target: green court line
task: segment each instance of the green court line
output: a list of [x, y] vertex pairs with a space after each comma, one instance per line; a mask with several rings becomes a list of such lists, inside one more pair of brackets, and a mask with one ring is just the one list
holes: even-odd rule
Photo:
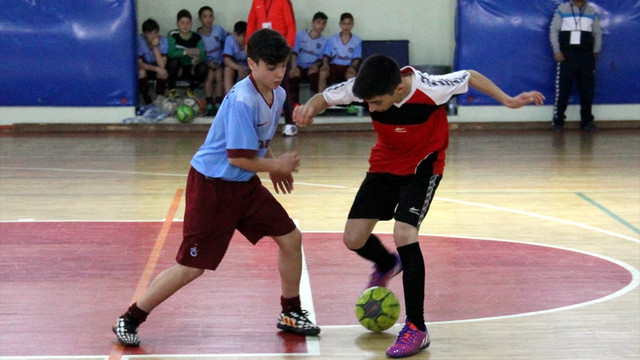
[[601, 205], [592, 199], [580, 192], [578, 192], [575, 194], [591, 204], [605, 213], [615, 220], [636, 233], [640, 235], [640, 229], [632, 225], [611, 211], [605, 207]]

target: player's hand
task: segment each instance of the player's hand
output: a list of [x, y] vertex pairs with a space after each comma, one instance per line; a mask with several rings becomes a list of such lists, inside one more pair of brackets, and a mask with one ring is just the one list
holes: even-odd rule
[[293, 189], [293, 179], [292, 172], [297, 171], [300, 160], [298, 154], [295, 152], [287, 152], [278, 158], [279, 165], [277, 170], [270, 172], [270, 178], [273, 183], [276, 193], [282, 192], [286, 194], [291, 192]]
[[554, 54], [554, 60], [557, 62], [563, 62], [565, 60], [564, 56], [562, 52], [559, 52]]
[[509, 108], [515, 109], [532, 103], [539, 106], [543, 104], [545, 97], [540, 92], [536, 91], [530, 91], [528, 92], [524, 92], [513, 98], [506, 100], [504, 105]]
[[304, 104], [306, 105], [302, 105], [296, 106], [293, 110], [292, 117], [297, 126], [303, 127], [309, 125], [313, 123], [313, 118], [315, 114], [314, 108], [308, 104]]
[[200, 53], [200, 50], [197, 48], [188, 48], [186, 51], [189, 56], [194, 57], [198, 57]]

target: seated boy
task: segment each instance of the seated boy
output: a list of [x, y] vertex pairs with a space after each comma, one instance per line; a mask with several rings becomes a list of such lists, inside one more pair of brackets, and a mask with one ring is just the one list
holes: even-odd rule
[[[212, 8], [208, 6], [204, 6], [198, 11], [200, 21], [202, 25], [197, 31], [202, 38], [206, 54], [206, 63], [208, 67], [208, 72], [205, 84], [205, 97], [206, 105], [204, 115], [209, 116], [214, 115], [216, 111], [216, 104], [221, 104], [223, 93], [223, 49], [227, 33], [220, 25], [214, 24], [215, 16]], [[214, 82], [215, 84], [215, 92], [214, 89]]]
[[288, 102], [292, 109], [300, 102], [299, 97], [299, 84], [301, 79], [308, 79], [310, 85], [310, 89], [313, 95], [318, 92], [319, 68], [322, 63], [322, 51], [326, 42], [326, 38], [322, 34], [326, 26], [328, 16], [322, 12], [317, 12], [313, 17], [310, 29], [298, 31], [292, 51], [291, 64], [291, 68], [289, 72], [289, 80]]
[[169, 47], [169, 43], [167, 38], [159, 35], [159, 25], [155, 20], [150, 18], [145, 21], [142, 25], [142, 34], [138, 36], [137, 42], [138, 66], [138, 74], [139, 88], [144, 104], [149, 104], [153, 101], [149, 93], [149, 80], [156, 80], [155, 91], [156, 95], [164, 95], [168, 73], [166, 69], [167, 59], [167, 55]]
[[340, 19], [340, 23], [341, 31], [329, 37], [323, 50], [323, 62], [320, 69], [319, 80], [319, 92], [324, 91], [328, 85], [347, 80], [355, 77], [362, 57], [362, 39], [351, 32], [354, 25], [354, 20], [352, 14], [348, 13], [342, 13]]
[[176, 89], [177, 78], [182, 77], [190, 79], [190, 83], [186, 92], [187, 97], [195, 98], [195, 89], [205, 80], [208, 70], [205, 60], [206, 60], [204, 46], [200, 35], [192, 31], [192, 18], [191, 14], [188, 10], [182, 9], [177, 13], [177, 29], [170, 31], [168, 35], [169, 43], [168, 64], [167, 66], [169, 74], [168, 84], [169, 88], [169, 97], [174, 98], [178, 97]]
[[234, 24], [233, 36], [229, 36], [226, 38], [223, 52], [225, 68], [224, 69], [224, 84], [225, 92], [229, 92], [230, 90], [236, 82], [246, 77], [250, 72], [247, 61], [247, 55], [244, 49], [245, 39], [247, 24], [245, 21], [239, 21]]

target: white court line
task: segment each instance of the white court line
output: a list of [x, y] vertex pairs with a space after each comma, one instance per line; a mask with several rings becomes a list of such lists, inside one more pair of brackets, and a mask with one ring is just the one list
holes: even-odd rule
[[598, 232], [615, 237], [631, 241], [636, 243], [640, 243], [640, 239], [635, 238], [606, 230], [591, 226], [575, 222], [539, 214], [517, 210], [501, 207], [466, 201], [435, 197], [439, 200], [462, 204], [472, 206], [487, 208], [489, 209], [507, 212], [523, 215], [561, 223], [581, 228]]

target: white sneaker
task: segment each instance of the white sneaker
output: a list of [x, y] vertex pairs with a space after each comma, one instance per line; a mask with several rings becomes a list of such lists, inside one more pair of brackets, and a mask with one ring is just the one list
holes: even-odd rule
[[297, 126], [293, 124], [288, 124], [284, 126], [283, 135], [286, 136], [293, 136], [297, 135], [298, 131]]

